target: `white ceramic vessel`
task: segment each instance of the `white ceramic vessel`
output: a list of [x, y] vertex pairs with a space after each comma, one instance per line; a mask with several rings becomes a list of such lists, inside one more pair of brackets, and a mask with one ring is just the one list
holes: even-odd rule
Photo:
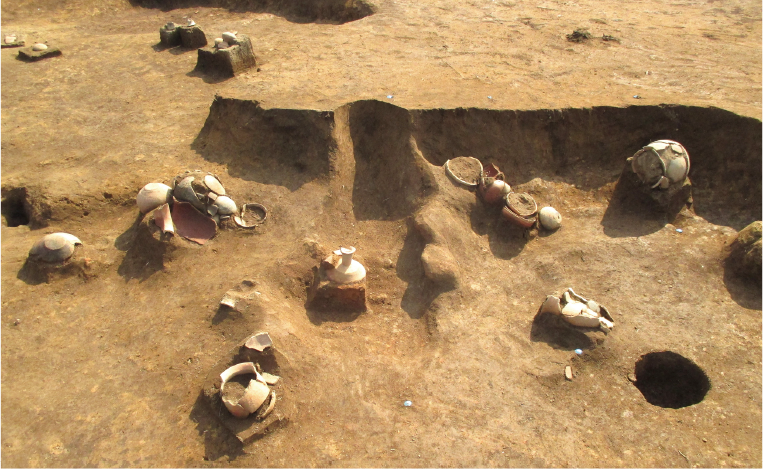
[[327, 276], [333, 281], [342, 284], [353, 283], [365, 279], [366, 275], [366, 270], [364, 266], [352, 258], [357, 249], [353, 247], [346, 248], [342, 247], [333, 254], [341, 255], [342, 259], [340, 264], [333, 269], [327, 271]]

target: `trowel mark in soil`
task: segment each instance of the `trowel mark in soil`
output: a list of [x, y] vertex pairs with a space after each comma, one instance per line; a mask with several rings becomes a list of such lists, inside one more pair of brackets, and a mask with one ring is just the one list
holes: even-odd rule
[[642, 356], [636, 364], [635, 369], [636, 386], [641, 392], [649, 403], [660, 407], [671, 408], [680, 408], [696, 404], [702, 401], [711, 387], [710, 381], [704, 371], [692, 361], [676, 353], [668, 351], [648, 353]]

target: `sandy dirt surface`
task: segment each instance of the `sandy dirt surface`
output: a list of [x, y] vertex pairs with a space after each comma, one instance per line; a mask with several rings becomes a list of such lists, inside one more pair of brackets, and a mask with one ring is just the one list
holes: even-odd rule
[[[119, 1], [3, 1], [2, 30], [61, 48], [63, 56], [32, 63], [19, 62], [16, 49], [2, 49], [2, 316], [2, 465], [7, 466], [581, 466], [740, 467], [761, 465], [761, 287], [730, 275], [724, 250], [737, 232], [761, 216], [761, 5], [750, 1], [667, 2], [375, 1], [375, 14], [342, 24], [327, 17], [308, 22], [274, 3], [250, 12], [192, 4], [168, 12]], [[271, 209], [266, 223], [253, 231], [226, 229], [202, 247], [177, 237], [162, 243], [137, 218], [134, 196], [146, 182], [168, 182], [187, 168], [215, 172], [237, 202], [258, 202]], [[209, 408], [202, 392], [206, 376], [247, 336], [267, 329], [278, 351], [283, 390], [280, 425], [244, 446], [219, 423], [220, 408]], [[693, 207], [672, 220], [619, 200], [616, 184], [626, 158], [660, 137], [682, 141], [692, 156]], [[461, 155], [499, 164], [511, 186], [562, 212], [563, 228], [529, 240], [470, 191], [451, 183], [441, 165]], [[252, 37], [258, 67], [222, 82], [193, 73], [197, 51], [155, 49], [161, 24], [191, 17], [213, 38], [229, 29]], [[712, 387], [700, 403], [677, 409], [651, 405], [629, 379], [640, 356], [659, 351], [673, 351], [697, 363]], [[324, 253], [351, 244], [368, 270], [368, 310], [360, 315], [307, 310], [306, 288]], [[537, 311], [545, 297], [568, 287], [609, 307], [616, 324], [612, 333], [577, 330]], [[84, 243], [70, 269], [43, 282], [24, 270], [28, 250], [42, 235], [59, 231], [75, 233]], [[251, 278], [258, 292], [240, 313], [217, 308], [223, 293]], [[425, 275], [424, 262], [452, 271], [455, 283]], [[582, 43], [568, 42], [565, 35], [586, 27], [593, 37]], [[7, 226], [19, 210], [31, 219], [27, 225]], [[574, 370], [572, 382], [563, 377], [567, 364]]]

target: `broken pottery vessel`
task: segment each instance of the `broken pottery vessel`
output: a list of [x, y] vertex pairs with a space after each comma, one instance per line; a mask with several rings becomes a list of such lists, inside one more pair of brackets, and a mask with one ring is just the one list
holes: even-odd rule
[[541, 307], [540, 313], [550, 313], [562, 316], [564, 320], [573, 325], [579, 327], [600, 328], [606, 333], [614, 327], [613, 318], [605, 307], [592, 300], [585, 299], [581, 296], [576, 294], [572, 288], [568, 288], [560, 298], [549, 294]]
[[[245, 362], [230, 367], [223, 372], [220, 376], [222, 382], [220, 388], [220, 393], [224, 404], [231, 414], [238, 418], [245, 418], [254, 413], [261, 407], [271, 393], [265, 380], [260, 374], [252, 362]], [[246, 374], [253, 374], [256, 378], [251, 380], [246, 388], [243, 396], [237, 400], [230, 399], [224, 395], [225, 385], [233, 377]], [[271, 404], [274, 405], [275, 400], [273, 397]]]
[[245, 347], [262, 352], [267, 349], [273, 346], [272, 340], [267, 332], [260, 332], [250, 337], [245, 343]]
[[686, 178], [690, 169], [689, 155], [685, 148], [678, 142], [670, 140], [659, 140], [649, 144], [634, 154], [631, 161], [633, 172], [637, 174], [642, 183], [648, 185], [653, 189], [667, 189], [672, 184], [682, 183]]
[[[241, 206], [240, 215], [234, 215], [233, 219], [236, 225], [242, 228], [246, 228], [251, 229], [265, 222], [268, 213], [267, 209], [263, 205], [256, 203], [246, 203]], [[255, 210], [263, 212], [261, 217], [257, 215], [250, 217], [245, 217], [248, 208], [250, 213], [254, 213]], [[247, 221], [247, 218], [253, 218], [253, 221]]]

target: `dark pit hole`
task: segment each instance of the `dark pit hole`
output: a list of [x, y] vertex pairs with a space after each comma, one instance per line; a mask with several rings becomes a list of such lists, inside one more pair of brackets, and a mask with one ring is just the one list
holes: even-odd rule
[[25, 188], [16, 188], [8, 192], [5, 198], [0, 201], [0, 212], [4, 218], [8, 227], [17, 227], [23, 225], [28, 225], [30, 221], [29, 205], [26, 200], [27, 198], [27, 192]]
[[650, 404], [665, 408], [681, 408], [701, 402], [711, 387], [711, 383], [705, 372], [692, 361], [676, 353], [669, 351], [647, 353], [641, 356], [635, 366], [635, 385]]

